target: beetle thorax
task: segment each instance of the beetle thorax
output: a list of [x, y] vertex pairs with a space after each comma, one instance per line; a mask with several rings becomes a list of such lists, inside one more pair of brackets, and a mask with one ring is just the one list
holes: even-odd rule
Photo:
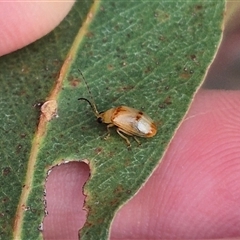
[[106, 124], [111, 123], [112, 123], [112, 117], [115, 110], [115, 108], [111, 108], [113, 109], [110, 109], [104, 112], [100, 113], [99, 114], [98, 118], [101, 118], [103, 123], [108, 123]]

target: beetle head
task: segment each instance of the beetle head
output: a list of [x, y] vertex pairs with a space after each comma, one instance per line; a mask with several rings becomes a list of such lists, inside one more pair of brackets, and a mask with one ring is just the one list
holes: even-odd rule
[[103, 123], [104, 121], [104, 115], [103, 117], [104, 112], [103, 111], [99, 112], [99, 113], [97, 117], [97, 122], [99, 123]]
[[97, 120], [98, 123], [103, 123], [103, 121], [102, 117], [98, 117]]

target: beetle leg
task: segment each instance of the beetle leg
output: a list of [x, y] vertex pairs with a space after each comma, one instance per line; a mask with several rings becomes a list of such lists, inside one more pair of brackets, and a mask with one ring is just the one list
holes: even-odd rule
[[117, 133], [124, 139], [126, 139], [124, 140], [128, 143], [127, 144], [129, 148], [131, 146], [130, 142], [127, 137], [122, 134], [122, 133], [126, 133], [127, 134], [125, 131], [119, 128], [117, 128]]
[[110, 131], [109, 128], [115, 126], [114, 124], [108, 124], [107, 127], [107, 132], [108, 132], [106, 136], [104, 138], [106, 141], [108, 139], [110, 135]]
[[141, 145], [141, 142], [134, 136], [133, 135], [134, 140], [139, 144], [137, 145]]

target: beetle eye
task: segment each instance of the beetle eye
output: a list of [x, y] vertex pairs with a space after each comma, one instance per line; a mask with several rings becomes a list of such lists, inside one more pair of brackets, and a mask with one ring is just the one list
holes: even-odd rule
[[102, 123], [103, 122], [101, 117], [98, 117], [97, 120], [98, 123]]

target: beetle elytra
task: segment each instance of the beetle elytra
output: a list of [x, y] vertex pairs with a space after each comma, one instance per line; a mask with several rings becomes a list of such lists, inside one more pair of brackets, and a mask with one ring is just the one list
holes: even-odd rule
[[129, 139], [124, 134], [128, 135], [133, 137], [140, 146], [140, 141], [135, 137], [140, 137], [149, 138], [154, 136], [157, 132], [157, 128], [153, 120], [146, 114], [136, 109], [130, 107], [124, 106], [120, 106], [112, 108], [104, 112], [100, 112], [98, 111], [92, 94], [82, 73], [79, 68], [79, 70], [87, 87], [89, 93], [91, 97], [91, 101], [85, 98], [78, 98], [78, 100], [83, 100], [87, 102], [91, 107], [97, 119], [97, 123], [103, 123], [107, 124], [107, 129], [108, 135], [104, 138], [107, 139], [110, 135], [110, 128], [115, 126], [117, 127], [116, 131], [126, 142], [129, 148], [131, 145]]

